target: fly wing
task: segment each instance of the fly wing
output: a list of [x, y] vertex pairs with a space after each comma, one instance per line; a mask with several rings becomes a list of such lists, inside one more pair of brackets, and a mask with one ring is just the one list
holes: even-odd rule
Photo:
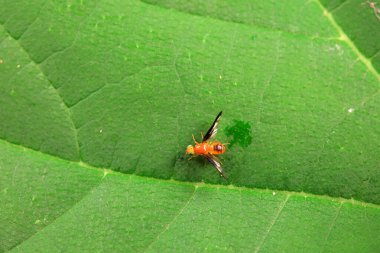
[[222, 176], [227, 180], [227, 177], [226, 177], [222, 168], [221, 163], [216, 157], [211, 154], [209, 154], [205, 156], [209, 162], [213, 165], [220, 174]]
[[210, 128], [207, 132], [203, 138], [202, 142], [205, 142], [212, 138], [216, 135], [218, 128], [219, 121], [221, 117], [222, 113], [222, 110], [217, 116]]

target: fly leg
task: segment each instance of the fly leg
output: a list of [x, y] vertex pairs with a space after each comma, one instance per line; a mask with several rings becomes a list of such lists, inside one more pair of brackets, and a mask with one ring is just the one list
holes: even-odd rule
[[195, 155], [193, 155], [189, 157], [188, 160], [190, 160], [195, 157], [197, 156]]
[[194, 135], [192, 133], [192, 137], [195, 143], [195, 144], [199, 144], [195, 139]]

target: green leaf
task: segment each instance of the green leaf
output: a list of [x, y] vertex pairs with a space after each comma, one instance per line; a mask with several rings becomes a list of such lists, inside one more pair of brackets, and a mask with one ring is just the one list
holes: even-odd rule
[[[101, 2], [73, 1], [12, 1], [0, 0], [0, 202], [0, 251], [168, 251], [322, 252], [376, 252], [380, 245], [380, 143], [380, 92], [378, 19], [368, 4], [357, 1], [252, 1], [123, 1]], [[230, 144], [223, 158], [223, 165], [230, 180], [225, 181], [202, 157], [188, 161], [184, 155], [185, 147], [192, 143], [191, 133], [199, 140], [221, 109], [223, 114], [217, 139]]]

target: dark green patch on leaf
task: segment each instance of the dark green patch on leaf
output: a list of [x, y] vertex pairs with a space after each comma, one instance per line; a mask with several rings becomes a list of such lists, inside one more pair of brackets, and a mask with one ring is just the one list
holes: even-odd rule
[[251, 130], [251, 126], [249, 122], [245, 122], [240, 120], [233, 120], [233, 124], [232, 125], [227, 127], [225, 131], [227, 136], [232, 138], [230, 142], [230, 147], [231, 147], [235, 144], [237, 144], [242, 147], [248, 147], [252, 142]]

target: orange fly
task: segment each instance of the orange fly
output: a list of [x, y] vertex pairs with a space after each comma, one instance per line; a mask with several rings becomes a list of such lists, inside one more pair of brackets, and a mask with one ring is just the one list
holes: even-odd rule
[[216, 141], [209, 141], [216, 135], [220, 118], [221, 118], [222, 112], [220, 112], [217, 116], [210, 128], [207, 132], [205, 136], [202, 136], [202, 142], [198, 143], [195, 139], [193, 134], [192, 136], [196, 146], [189, 145], [186, 150], [186, 154], [194, 155], [190, 158], [200, 155], [205, 157], [216, 169], [220, 174], [222, 176], [227, 179], [222, 168], [221, 163], [215, 155], [223, 154], [226, 150], [225, 145], [220, 142]]

